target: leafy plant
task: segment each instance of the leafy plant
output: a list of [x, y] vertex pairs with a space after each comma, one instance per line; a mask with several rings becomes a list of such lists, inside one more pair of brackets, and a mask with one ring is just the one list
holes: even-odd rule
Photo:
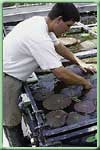
[[86, 139], [86, 142], [90, 143], [91, 142], [95, 142], [97, 139], [97, 134], [90, 136]]
[[76, 102], [80, 102], [81, 100], [76, 96], [71, 98], [73, 99], [72, 100]]

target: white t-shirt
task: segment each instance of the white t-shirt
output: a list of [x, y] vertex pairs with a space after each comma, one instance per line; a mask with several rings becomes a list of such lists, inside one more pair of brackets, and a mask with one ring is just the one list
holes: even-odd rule
[[40, 68], [44, 70], [57, 68], [61, 66], [62, 66], [59, 55], [56, 52], [54, 46], [55, 42], [57, 45], [57, 39], [54, 33], [49, 33], [48, 31], [48, 27], [46, 23], [45, 18], [40, 16], [37, 16], [30, 18], [20, 23], [16, 26], [13, 29], [4, 39], [3, 44], [3, 71], [8, 74], [17, 78], [24, 81], [32, 74], [39, 65], [40, 67]]

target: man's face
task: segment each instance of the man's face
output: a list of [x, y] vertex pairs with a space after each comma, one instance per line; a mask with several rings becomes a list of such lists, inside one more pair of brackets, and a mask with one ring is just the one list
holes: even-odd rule
[[62, 19], [63, 18], [57, 18], [53, 26], [53, 31], [56, 35], [58, 37], [62, 35], [60, 34], [66, 33], [64, 32], [69, 31], [70, 28], [75, 22], [71, 20], [69, 21], [64, 22]]

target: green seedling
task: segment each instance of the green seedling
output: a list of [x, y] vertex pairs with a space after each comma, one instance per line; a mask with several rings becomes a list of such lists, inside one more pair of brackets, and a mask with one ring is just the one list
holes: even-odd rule
[[81, 100], [76, 96], [71, 98], [73, 99], [72, 100], [76, 102], [80, 102]]

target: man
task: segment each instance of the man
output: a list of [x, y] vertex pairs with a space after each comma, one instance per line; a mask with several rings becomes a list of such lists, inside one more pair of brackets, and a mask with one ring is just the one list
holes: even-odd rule
[[92, 87], [91, 83], [82, 77], [64, 68], [61, 62], [59, 55], [60, 55], [80, 66], [80, 68], [86, 72], [86, 71], [90, 70], [93, 74], [96, 70], [83, 62], [72, 54], [63, 44], [59, 42], [57, 38], [63, 33], [69, 30], [72, 25], [80, 20], [80, 16], [78, 11], [75, 6], [71, 3], [56, 3], [52, 9], [49, 13], [47, 17], [35, 16], [24, 21], [15, 26], [13, 30], [4, 38], [3, 53], [3, 58], [4, 68], [3, 66], [4, 74], [4, 95], [3, 104], [4, 108], [3, 117], [4, 121], [3, 124], [11, 147], [12, 146], [26, 146], [21, 128], [21, 113], [16, 103], [17, 100], [20, 94], [22, 85], [22, 81], [24, 81], [35, 71], [38, 66], [43, 70], [50, 69], [55, 76], [62, 81], [67, 85], [83, 85], [84, 89], [88, 90]]

